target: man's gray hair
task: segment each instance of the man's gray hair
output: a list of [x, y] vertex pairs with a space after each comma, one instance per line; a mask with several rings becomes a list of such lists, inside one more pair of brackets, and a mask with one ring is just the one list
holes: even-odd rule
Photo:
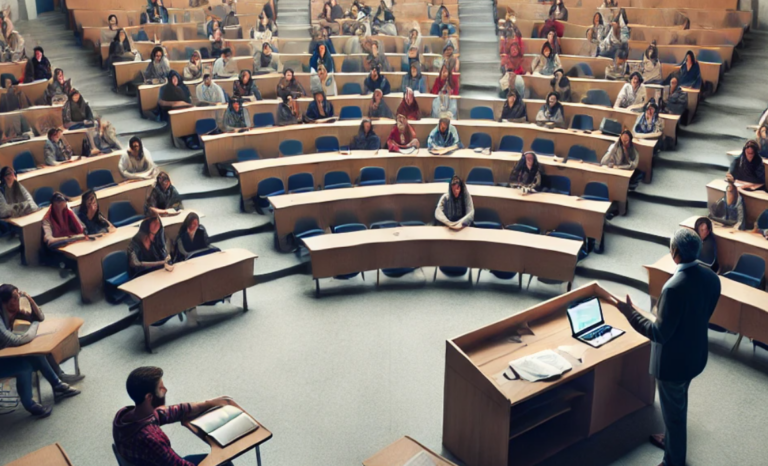
[[699, 237], [693, 230], [686, 228], [679, 228], [673, 235], [670, 242], [670, 249], [677, 252], [679, 254], [681, 263], [688, 263], [697, 259], [702, 245], [701, 239]]

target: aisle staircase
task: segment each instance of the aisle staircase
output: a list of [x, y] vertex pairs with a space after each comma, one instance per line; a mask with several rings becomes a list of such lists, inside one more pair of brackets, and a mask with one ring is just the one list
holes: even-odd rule
[[493, 0], [459, 0], [459, 9], [460, 31], [459, 46], [461, 66], [461, 95], [465, 97], [497, 97], [496, 90], [500, 76], [499, 68], [498, 39], [495, 33], [493, 17]]
[[310, 2], [307, 0], [281, 0], [277, 2], [278, 18], [278, 36], [283, 39], [299, 38], [303, 39], [308, 37], [311, 25], [310, 10]]

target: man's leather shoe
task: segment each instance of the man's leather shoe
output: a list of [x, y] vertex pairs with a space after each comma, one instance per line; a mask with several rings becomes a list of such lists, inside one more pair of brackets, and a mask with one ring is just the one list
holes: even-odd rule
[[[652, 434], [649, 438], [650, 443], [655, 446], [663, 450], [665, 450], [665, 434]], [[663, 462], [662, 465], [660, 466], [663, 466]]]

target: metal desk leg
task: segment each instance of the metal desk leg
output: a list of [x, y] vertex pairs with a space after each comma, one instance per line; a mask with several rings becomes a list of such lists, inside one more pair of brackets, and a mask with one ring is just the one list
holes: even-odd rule
[[257, 465], [260, 466], [261, 466], [260, 445], [259, 447], [258, 444], [255, 449], [257, 461]]
[[75, 375], [79, 376], [81, 373], [79, 366], [79, 354], [76, 354], [74, 357]]
[[150, 328], [151, 324], [149, 325], [143, 322], [143, 316], [144, 312], [143, 301], [140, 305], [140, 310], [142, 321], [143, 330], [144, 332], [145, 348], [147, 352], [152, 353], [150, 342]]
[[248, 309], [247, 292], [247, 289], [243, 289], [243, 311], [246, 312], [250, 309]]

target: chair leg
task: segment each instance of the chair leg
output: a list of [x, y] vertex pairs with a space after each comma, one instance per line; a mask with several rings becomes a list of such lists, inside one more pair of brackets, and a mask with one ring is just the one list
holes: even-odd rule
[[518, 280], [519, 290], [523, 289], [522, 288], [522, 273], [518, 273]]
[[470, 285], [472, 285], [473, 281], [472, 280], [472, 271], [471, 267], [468, 271], [468, 280]]
[[365, 281], [365, 277], [364, 272], [361, 272], [361, 276], [363, 281]]
[[315, 279], [316, 287], [316, 298], [319, 298], [320, 296], [320, 290], [319, 279]]
[[378, 287], [380, 282], [380, 269], [377, 269], [376, 283], [376, 287]]
[[526, 289], [527, 291], [530, 287], [531, 281], [532, 281], [533, 275], [529, 275], [529, 279]]
[[436, 280], [437, 273], [438, 269], [438, 267], [435, 267], [435, 271], [433, 277], [433, 282], [437, 281]]
[[739, 334], [736, 342], [732, 348], [731, 351], [733, 353], [737, 351], [739, 347], [743, 337], [743, 335]]
[[478, 269], [477, 277], [476, 282], [477, 283], [479, 283], [480, 277], [482, 270], [483, 269]]
[[572, 288], [572, 282], [569, 281], [567, 284], [567, 291], [570, 292]]

